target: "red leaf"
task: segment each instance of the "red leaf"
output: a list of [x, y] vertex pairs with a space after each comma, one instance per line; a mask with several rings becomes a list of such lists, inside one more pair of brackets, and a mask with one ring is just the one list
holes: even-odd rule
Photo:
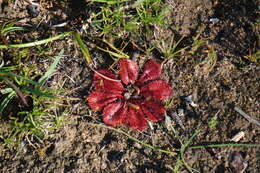
[[130, 60], [125, 58], [121, 59], [119, 61], [120, 70], [119, 73], [121, 79], [123, 83], [127, 85], [130, 84], [134, 84], [137, 78], [139, 70], [139, 68], [136, 62]]
[[154, 122], [160, 121], [160, 120], [164, 119], [165, 108], [164, 107], [161, 103], [149, 101], [144, 101], [143, 103], [142, 101], [141, 107], [144, 113], [149, 119], [150, 120]]
[[117, 100], [118, 98], [122, 98], [122, 95], [114, 93], [101, 91], [95, 91], [93, 92], [88, 96], [87, 101], [90, 107], [93, 111], [99, 111], [103, 109], [106, 105]]
[[125, 118], [127, 109], [123, 102], [120, 101], [118, 102], [111, 103], [104, 108], [103, 113], [103, 120], [105, 123], [105, 124], [114, 126], [119, 125], [120, 125]]
[[128, 106], [128, 109], [126, 122], [129, 126], [133, 128], [141, 131], [145, 129], [147, 126], [147, 120], [146, 120], [144, 115], [140, 108], [138, 109], [136, 109], [130, 106]]
[[[121, 82], [119, 82], [108, 80], [99, 75], [100, 74], [95, 73], [94, 76], [93, 84], [96, 90], [104, 90], [115, 93], [119, 93], [119, 94], [123, 92], [124, 90], [124, 88]], [[112, 79], [116, 79], [116, 77], [113, 73], [108, 70], [98, 70], [96, 71], [107, 77]]]
[[145, 87], [140, 88], [141, 93], [140, 94], [147, 98], [151, 97], [155, 99], [161, 100], [165, 99], [170, 96], [171, 96], [172, 92], [172, 90], [171, 86], [164, 81], [162, 80], [155, 80], [157, 81], [153, 81], [144, 86]]
[[155, 61], [153, 60], [149, 60], [149, 61], [145, 63], [143, 70], [143, 72], [139, 79], [138, 78], [138, 83], [141, 84], [145, 82], [150, 80], [154, 80], [159, 78], [161, 74], [161, 65]]

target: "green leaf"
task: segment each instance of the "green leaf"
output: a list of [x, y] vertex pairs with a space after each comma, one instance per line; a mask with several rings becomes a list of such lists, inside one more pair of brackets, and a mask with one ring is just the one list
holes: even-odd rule
[[51, 65], [47, 71], [38, 81], [38, 84], [39, 82], [41, 86], [46, 82], [48, 78], [50, 78], [52, 74], [54, 71], [54, 70], [62, 57], [63, 53], [64, 53], [64, 49], [62, 49], [59, 54], [55, 59], [53, 63]]

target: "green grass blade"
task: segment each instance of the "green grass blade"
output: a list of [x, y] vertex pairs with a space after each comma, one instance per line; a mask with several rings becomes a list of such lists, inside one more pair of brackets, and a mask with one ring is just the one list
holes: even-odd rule
[[134, 2], [133, 7], [134, 8], [138, 7], [144, 4], [146, 0], [138, 0]]
[[5, 67], [4, 65], [4, 61], [0, 66], [0, 72], [9, 72], [14, 70], [18, 67], [13, 66], [9, 66]]
[[193, 134], [185, 143], [186, 144], [183, 144], [180, 150], [180, 158], [183, 164], [187, 170], [191, 173], [193, 173], [193, 171], [194, 169], [187, 164], [185, 160], [184, 154], [189, 145], [191, 144], [194, 138], [198, 135], [200, 131], [198, 130], [196, 130]]
[[2, 94], [7, 94], [13, 92], [11, 91], [15, 91], [11, 88], [3, 88], [5, 89], [1, 89], [0, 92]]
[[4, 65], [4, 60], [2, 59], [0, 59], [0, 71], [1, 69]]
[[22, 90], [31, 94], [38, 96], [49, 98], [54, 98], [54, 96], [48, 93], [46, 93], [39, 91], [39, 90], [27, 87], [23, 87]]
[[[5, 76], [11, 77], [15, 77], [20, 79], [28, 83], [33, 85], [37, 88], [38, 88], [42, 87], [40, 83], [34, 81], [19, 75], [9, 72], [1, 72], [0, 70], [0, 79], [5, 80]], [[51, 92], [53, 91], [57, 91], [53, 89], [48, 87], [45, 87], [43, 88]], [[38, 93], [39, 96], [43, 95], [43, 96], [46, 94], [42, 94]], [[46, 97], [50, 97], [48, 96], [52, 97], [52, 96], [48, 94]], [[30, 92], [29, 90], [28, 92]], [[35, 93], [37, 93], [36, 91]]]
[[24, 28], [22, 27], [17, 27], [13, 25], [17, 24], [17, 22], [15, 21], [13, 22], [8, 22], [3, 25], [0, 31], [1, 34], [8, 34], [6, 33], [20, 30], [24, 30]]
[[196, 149], [211, 148], [226, 147], [260, 147], [260, 144], [246, 144], [232, 143], [229, 143], [225, 144], [214, 144], [204, 145], [190, 146], [189, 149]]
[[5, 63], [3, 59], [0, 59], [0, 70], [2, 70], [2, 68], [3, 68]]
[[14, 44], [4, 45], [0, 45], [0, 49], [15, 48], [22, 48], [31, 47], [44, 44], [57, 40], [63, 38], [72, 34], [72, 32], [66, 32], [64, 33], [63, 33], [59, 35], [45, 39], [42, 40], [29, 43], [19, 44]]
[[0, 114], [1, 116], [4, 109], [15, 95], [16, 95], [15, 91], [11, 91], [13, 92], [10, 92], [6, 98], [0, 103]]
[[2, 34], [6, 34], [10, 32], [19, 31], [26, 30], [22, 27], [7, 27], [9, 28], [5, 28], [2, 30], [1, 31]]
[[116, 53], [109, 50], [104, 49], [99, 47], [96, 47], [99, 49], [105, 52], [110, 54], [110, 55], [119, 58], [117, 59], [124, 58], [129, 58], [129, 56], [128, 55]]
[[114, 46], [107, 41], [105, 40], [102, 41], [105, 43], [111, 48], [117, 52], [117, 53], [110, 51], [107, 50], [107, 52], [112, 54], [114, 56], [120, 58], [129, 58], [129, 56], [121, 51], [122, 50], [119, 50]]
[[124, 2], [127, 2], [129, 0], [91, 0], [91, 2], [101, 3], [105, 3], [109, 5], [112, 5]]
[[2, 72], [4, 71], [1, 72], [0, 70], [0, 79], [3, 79], [5, 77], [1, 77], [1, 76], [5, 76], [14, 77], [21, 79], [27, 82], [36, 86], [40, 87], [40, 84], [34, 81], [21, 76], [14, 73], [8, 72]]
[[81, 38], [79, 33], [77, 31], [74, 35], [75, 38], [84, 56], [87, 62], [88, 65], [89, 63], [89, 66], [92, 62], [89, 52], [87, 48], [83, 42], [83, 40]]
[[41, 86], [46, 82], [48, 78], [50, 78], [52, 74], [54, 71], [54, 70], [62, 57], [63, 53], [64, 53], [64, 49], [62, 49], [59, 54], [55, 59], [53, 63], [51, 65], [47, 71], [38, 81], [38, 84], [39, 82]]

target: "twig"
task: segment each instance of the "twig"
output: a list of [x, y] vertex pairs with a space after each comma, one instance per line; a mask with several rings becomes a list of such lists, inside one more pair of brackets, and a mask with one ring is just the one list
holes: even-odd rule
[[251, 123], [255, 124], [259, 126], [260, 126], [260, 122], [252, 118], [243, 111], [238, 107], [236, 107], [235, 105], [234, 110], [244, 117], [246, 119]]

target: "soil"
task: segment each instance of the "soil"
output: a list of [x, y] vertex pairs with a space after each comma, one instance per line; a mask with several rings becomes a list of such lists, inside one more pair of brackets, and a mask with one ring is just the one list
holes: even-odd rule
[[[245, 135], [238, 143], [247, 143], [260, 144], [260, 127], [248, 121], [233, 109], [236, 105], [254, 119], [260, 121], [260, 58], [254, 62], [249, 58], [259, 47], [259, 24], [257, 20], [259, 12], [259, 2], [251, 0], [224, 0], [220, 1], [198, 0], [166, 0], [166, 5], [171, 9], [168, 18], [173, 25], [178, 27], [177, 34], [170, 28], [163, 28], [159, 31], [155, 29], [156, 33], [147, 44], [152, 44], [159, 40], [171, 37], [184, 38], [178, 48], [179, 49], [191, 44], [191, 38], [198, 37], [205, 42], [197, 49], [193, 48], [183, 50], [178, 57], [166, 60], [161, 58], [162, 50], [158, 47], [149, 58], [138, 51], [134, 52], [124, 52], [130, 55], [136, 54], [140, 67], [146, 59], [151, 58], [163, 63], [163, 78], [171, 83], [174, 90], [172, 111], [183, 109], [184, 113], [180, 120], [184, 128], [168, 114], [181, 139], [188, 139], [197, 130], [201, 130], [197, 137], [193, 140], [192, 145], [224, 143], [230, 143], [232, 138], [239, 132], [243, 131]], [[66, 56], [58, 66], [56, 74], [50, 79], [48, 86], [63, 83], [63, 87], [72, 92], [67, 96], [75, 100], [68, 101], [71, 108], [67, 111], [64, 126], [54, 131], [40, 143], [36, 149], [29, 144], [25, 142], [22, 147], [14, 148], [1, 147], [0, 166], [1, 172], [111, 172], [170, 172], [177, 162], [177, 158], [150, 149], [138, 143], [134, 142], [127, 137], [109, 129], [93, 125], [93, 123], [101, 123], [102, 119], [99, 113], [91, 113], [85, 100], [91, 89], [92, 71], [88, 68], [80, 51], [70, 39], [64, 39], [50, 43], [52, 51], [44, 55], [45, 59], [40, 59], [32, 55], [30, 61], [38, 64], [40, 71], [45, 71], [53, 59], [45, 57], [56, 56], [63, 47]], [[39, 40], [66, 31], [79, 29], [76, 20], [82, 14], [87, 18], [96, 7], [83, 0], [59, 1], [43, 0], [39, 9], [40, 15], [35, 14], [32, 10], [27, 7], [28, 1], [18, 1], [16, 5], [13, 1], [1, 1], [0, 18], [1, 22], [13, 20], [30, 30], [18, 39], [28, 42], [36, 38]], [[201, 172], [209, 172], [220, 173], [229, 172], [229, 154], [235, 151], [240, 152], [247, 163], [246, 173], [260, 173], [260, 150], [256, 147], [221, 147], [219, 148], [197, 149], [188, 149], [185, 153], [185, 159], [188, 165]], [[144, 132], [138, 132], [125, 127], [118, 127], [132, 136], [142, 141], [166, 150], [173, 151], [180, 148], [180, 144], [171, 131], [167, 129], [164, 120], [151, 128], [147, 128]], [[90, 49], [90, 53], [94, 62], [94, 68], [109, 67], [112, 62], [108, 55], [92, 46], [96, 38], [96, 32], [95, 28], [88, 27], [89, 35], [84, 38]], [[12, 50], [2, 50], [1, 56], [7, 63], [12, 64]], [[193, 107], [186, 102], [184, 98], [190, 95], [197, 106]], [[217, 117], [217, 123], [216, 128], [210, 128], [208, 124], [213, 117]], [[62, 23], [68, 20], [73, 20], [67, 25], [60, 28], [54, 28], [50, 26]], [[217, 57], [209, 59], [208, 54], [211, 50], [215, 50]], [[136, 37], [130, 36], [129, 40], [139, 43]], [[188, 172], [185, 168], [181, 167], [178, 172]], [[11, 42], [15, 42], [17, 39], [10, 37]]]

